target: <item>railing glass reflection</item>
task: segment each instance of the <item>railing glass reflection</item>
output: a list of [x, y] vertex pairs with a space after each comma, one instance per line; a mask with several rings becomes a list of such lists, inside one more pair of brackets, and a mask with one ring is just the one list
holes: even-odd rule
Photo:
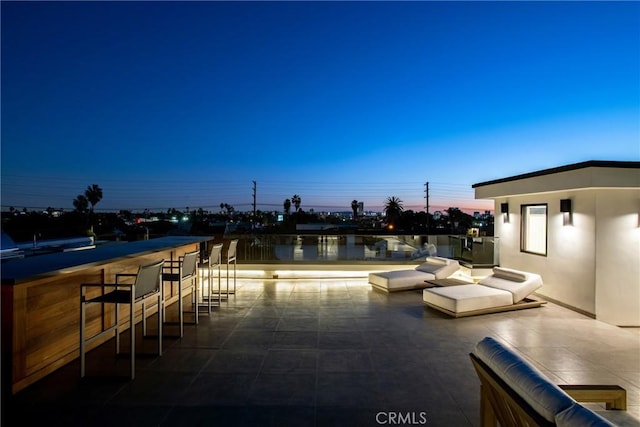
[[244, 263], [276, 262], [289, 263], [304, 263], [353, 261], [364, 262], [397, 262], [418, 260], [430, 254], [430, 246], [434, 245], [439, 256], [460, 260], [475, 265], [499, 265], [497, 237], [477, 237], [454, 235], [438, 235], [434, 236], [416, 235], [371, 235], [349, 234], [340, 235], [318, 234], [288, 234], [286, 235], [241, 235], [225, 236], [226, 239], [239, 239], [238, 250], [238, 261]]

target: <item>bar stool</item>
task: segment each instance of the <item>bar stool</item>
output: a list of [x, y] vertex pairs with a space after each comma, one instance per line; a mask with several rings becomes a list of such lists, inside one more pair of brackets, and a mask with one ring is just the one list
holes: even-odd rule
[[[200, 249], [198, 267], [200, 271], [204, 270], [208, 268], [208, 263], [210, 254], [214, 245], [215, 236], [209, 240], [200, 244]], [[201, 280], [205, 279], [202, 276]]]
[[[80, 376], [85, 377], [85, 363], [86, 345], [115, 330], [116, 355], [120, 353], [120, 332], [121, 326], [120, 322], [119, 309], [119, 304], [129, 304], [130, 356], [130, 374], [132, 381], [135, 377], [135, 304], [141, 304], [142, 312], [142, 322], [143, 336], [146, 336], [146, 320], [147, 316], [146, 307], [148, 301], [156, 300], [158, 324], [158, 355], [162, 356], [162, 325], [163, 295], [161, 287], [161, 275], [164, 259], [150, 264], [139, 266], [137, 274], [116, 274], [115, 283], [107, 284], [81, 284], [80, 309]], [[89, 304], [115, 304], [115, 324], [91, 337], [85, 338], [86, 309]], [[86, 290], [91, 287], [99, 287], [103, 290], [99, 296], [87, 298]], [[134, 283], [121, 283], [121, 278], [135, 277]], [[105, 287], [114, 288], [105, 294]]]
[[[206, 296], [203, 288], [201, 291], [203, 302], [206, 297], [208, 305], [208, 313], [211, 313], [212, 302], [215, 297], [213, 291], [213, 272], [217, 266], [218, 274], [218, 285], [216, 294], [217, 296], [217, 303], [220, 307], [222, 298], [221, 285], [221, 273], [222, 253], [223, 243], [213, 245], [209, 254], [208, 259], [204, 264], [207, 270], [207, 280], [208, 290]], [[204, 280], [201, 280], [201, 284], [204, 288]]]
[[[183, 303], [184, 291], [190, 291], [192, 295], [192, 303], [195, 305], [194, 314], [195, 319], [193, 323], [198, 324], [198, 288], [197, 259], [199, 251], [197, 250], [187, 253], [174, 261], [168, 261], [163, 269], [162, 280], [167, 282], [171, 282], [171, 293], [173, 296], [173, 284], [178, 283], [178, 321], [180, 328], [179, 338], [182, 338], [184, 334], [184, 320]], [[166, 315], [164, 317], [166, 321]]]
[[[227, 286], [226, 291], [227, 295], [230, 294], [235, 294], [236, 288], [236, 254], [238, 239], [233, 239], [235, 240], [230, 241], [226, 256], [227, 272], [226, 270], [227, 280]], [[229, 291], [229, 271], [231, 262], [233, 265], [233, 291]]]
[[[202, 303], [204, 303], [206, 299], [206, 295], [204, 291], [204, 284], [207, 279], [207, 273], [209, 272], [210, 256], [214, 243], [215, 237], [213, 237], [208, 241], [200, 243], [200, 250], [197, 267], [199, 276], [199, 283], [201, 284], [201, 288], [199, 289], [200, 295], [202, 299]], [[200, 308], [206, 308], [203, 304]]]

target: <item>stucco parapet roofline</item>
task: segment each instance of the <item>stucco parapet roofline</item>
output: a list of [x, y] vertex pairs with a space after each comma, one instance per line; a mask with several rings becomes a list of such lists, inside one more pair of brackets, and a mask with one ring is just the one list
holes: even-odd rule
[[592, 160], [563, 166], [522, 174], [504, 178], [473, 184], [471, 188], [476, 188], [496, 184], [514, 181], [542, 176], [581, 169], [592, 167], [607, 168], [634, 169], [640, 169], [640, 161], [612, 161]]

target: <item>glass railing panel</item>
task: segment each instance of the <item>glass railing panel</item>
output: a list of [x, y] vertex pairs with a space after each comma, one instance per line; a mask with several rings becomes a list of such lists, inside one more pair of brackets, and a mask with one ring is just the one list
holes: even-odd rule
[[497, 238], [493, 237], [476, 237], [453, 235], [438, 235], [434, 236], [418, 235], [309, 234], [266, 235], [245, 235], [225, 236], [225, 239], [235, 238], [239, 239], [238, 250], [238, 261], [248, 263], [294, 263], [339, 262], [355, 261], [360, 262], [408, 262], [422, 259], [429, 255], [428, 245], [432, 244], [436, 246], [437, 255], [479, 265], [497, 265], [499, 260]]
[[[442, 255], [450, 258], [457, 259], [475, 265], [499, 265], [499, 251], [498, 238], [491, 236], [476, 237], [463, 235], [447, 235], [448, 241], [446, 245], [447, 253]], [[439, 254], [442, 252], [439, 249]]]

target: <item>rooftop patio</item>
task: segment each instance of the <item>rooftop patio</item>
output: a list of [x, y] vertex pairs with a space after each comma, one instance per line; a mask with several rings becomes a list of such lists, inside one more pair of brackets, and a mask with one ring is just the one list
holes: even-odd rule
[[[164, 356], [138, 357], [136, 380], [128, 381], [128, 358], [114, 358], [112, 341], [87, 354], [87, 377], [81, 380], [77, 360], [11, 397], [4, 396], [2, 421], [19, 419], [21, 425], [204, 425], [343, 426], [389, 424], [394, 414], [401, 413], [406, 421], [434, 426], [479, 426], [479, 382], [468, 357], [476, 342], [489, 335], [514, 347], [557, 383], [606, 383], [622, 385], [628, 392], [628, 412], [640, 419], [640, 329], [618, 328], [548, 302], [542, 308], [456, 319], [424, 307], [420, 290], [387, 295], [373, 291], [365, 278], [303, 279], [239, 279], [237, 293], [209, 316], [201, 316], [199, 325], [185, 325], [184, 339], [166, 338]], [[144, 339], [142, 348], [153, 350], [154, 339]]]

